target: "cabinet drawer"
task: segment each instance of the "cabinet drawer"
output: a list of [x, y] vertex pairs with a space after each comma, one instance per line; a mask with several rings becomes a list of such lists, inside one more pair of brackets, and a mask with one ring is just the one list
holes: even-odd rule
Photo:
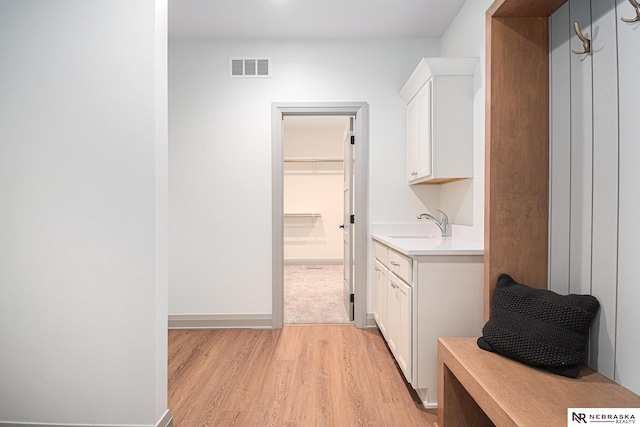
[[399, 277], [404, 280], [408, 283], [412, 283], [412, 259], [391, 249], [388, 249], [388, 268]]
[[373, 242], [373, 246], [374, 254], [375, 258], [379, 260], [381, 263], [387, 267], [389, 267], [388, 248], [388, 247], [375, 240]]

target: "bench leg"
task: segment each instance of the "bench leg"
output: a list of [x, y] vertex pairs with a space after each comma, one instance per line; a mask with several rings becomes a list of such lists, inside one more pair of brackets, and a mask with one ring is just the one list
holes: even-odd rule
[[447, 365], [440, 360], [438, 372], [438, 427], [494, 427], [495, 426], [447, 366]]

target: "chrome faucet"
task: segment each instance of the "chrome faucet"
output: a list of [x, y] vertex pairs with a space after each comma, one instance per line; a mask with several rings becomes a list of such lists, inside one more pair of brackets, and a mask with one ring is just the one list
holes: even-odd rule
[[447, 216], [446, 213], [438, 209], [434, 209], [442, 214], [442, 220], [440, 221], [436, 218], [430, 214], [426, 213], [423, 213], [417, 216], [418, 219], [428, 219], [433, 221], [438, 227], [441, 231], [443, 237], [451, 237], [451, 225]]

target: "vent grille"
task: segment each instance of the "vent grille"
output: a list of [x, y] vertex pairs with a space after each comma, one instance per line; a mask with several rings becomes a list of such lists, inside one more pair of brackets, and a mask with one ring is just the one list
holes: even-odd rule
[[270, 70], [270, 58], [230, 58], [229, 63], [229, 76], [233, 78], [267, 78], [271, 77]]

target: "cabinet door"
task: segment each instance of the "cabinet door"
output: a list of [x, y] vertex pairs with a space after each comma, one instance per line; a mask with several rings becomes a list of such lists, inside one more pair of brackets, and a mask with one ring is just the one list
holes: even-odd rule
[[410, 182], [418, 178], [418, 155], [419, 133], [419, 100], [417, 94], [409, 103], [407, 106], [407, 121], [406, 125], [407, 129], [407, 181]]
[[397, 360], [397, 337], [399, 333], [399, 324], [398, 320], [399, 314], [399, 306], [398, 301], [396, 298], [396, 283], [401, 280], [388, 270], [387, 275], [386, 287], [387, 303], [387, 320], [386, 324], [387, 336], [387, 343], [394, 356]]
[[420, 90], [407, 107], [407, 139], [408, 137], [407, 150], [408, 180], [411, 181], [431, 176], [432, 172], [432, 125], [431, 102], [432, 82], [430, 79]]
[[378, 260], [374, 260], [373, 287], [373, 293], [374, 301], [373, 312], [374, 320], [379, 324], [379, 309], [380, 305], [379, 296], [379, 292], [380, 268]]
[[375, 292], [375, 309], [374, 316], [379, 329], [385, 338], [388, 336], [387, 326], [388, 312], [388, 287], [389, 289], [387, 270], [377, 259], [375, 262], [375, 273], [374, 277], [375, 285], [374, 284]]
[[388, 344], [407, 381], [411, 382], [411, 307], [411, 287], [409, 286], [392, 273], [389, 273], [388, 302], [388, 323], [387, 327], [389, 336]]
[[411, 321], [412, 305], [412, 288], [401, 280], [396, 283], [395, 294], [395, 298], [398, 308], [397, 318], [398, 324], [398, 334], [396, 338], [396, 358], [408, 382], [412, 382], [412, 361], [411, 357], [412, 353], [411, 341], [412, 333]]

